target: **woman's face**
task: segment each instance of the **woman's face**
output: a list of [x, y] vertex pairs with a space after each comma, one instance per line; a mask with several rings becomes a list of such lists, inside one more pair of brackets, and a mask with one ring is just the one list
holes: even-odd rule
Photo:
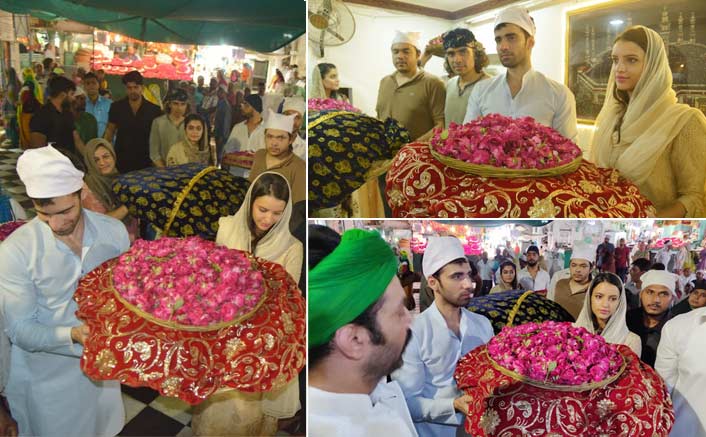
[[511, 284], [513, 281], [515, 277], [515, 269], [510, 266], [503, 266], [503, 267], [501, 271], [501, 278], [503, 282], [507, 284]]
[[617, 89], [623, 91], [630, 93], [634, 90], [644, 70], [646, 53], [640, 46], [633, 42], [627, 41], [617, 41], [613, 47], [611, 56], [615, 73], [615, 81]]
[[198, 120], [191, 120], [185, 127], [187, 139], [192, 143], [199, 143], [203, 135], [203, 123]]
[[614, 285], [608, 282], [601, 282], [593, 288], [591, 299], [591, 308], [593, 313], [599, 321], [606, 323], [618, 308], [620, 296], [620, 290]]
[[286, 206], [286, 202], [278, 199], [270, 195], [265, 195], [256, 198], [253, 203], [252, 210], [252, 218], [257, 230], [261, 232], [266, 232], [280, 220], [284, 212]]
[[116, 169], [115, 160], [110, 152], [106, 147], [102, 146], [98, 146], [94, 153], [94, 160], [99, 171], [103, 175], [112, 174]]
[[323, 85], [326, 90], [335, 91], [339, 89], [339, 80], [337, 72], [337, 69], [333, 68], [328, 71], [323, 77]]

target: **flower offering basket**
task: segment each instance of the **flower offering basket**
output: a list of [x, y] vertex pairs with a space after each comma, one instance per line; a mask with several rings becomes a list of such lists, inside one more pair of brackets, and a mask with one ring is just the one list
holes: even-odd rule
[[490, 354], [488, 344], [473, 350], [459, 361], [454, 375], [459, 389], [473, 398], [465, 424], [466, 431], [475, 436], [523, 436], [530, 435], [595, 437], [622, 436], [667, 437], [674, 422], [673, 408], [665, 384], [652, 368], [642, 362], [626, 345], [614, 345], [622, 363], [619, 369], [597, 381], [590, 380], [575, 384], [555, 383], [522, 375], [499, 364]]
[[246, 179], [234, 176], [228, 172], [214, 167], [205, 167], [199, 163], [159, 168], [150, 168], [120, 175], [114, 184], [113, 189], [120, 203], [124, 204], [133, 216], [146, 221], [157, 227], [164, 236], [183, 237], [196, 235], [214, 241], [218, 230], [218, 219], [223, 216], [232, 215], [238, 210], [245, 196], [249, 183]]
[[305, 310], [303, 298], [295, 280], [280, 265], [257, 258], [246, 252], [234, 251], [246, 255], [252, 267], [261, 273], [264, 291], [256, 305], [249, 311], [231, 320], [203, 326], [189, 326], [170, 320], [160, 319], [132, 305], [116, 291], [113, 280], [119, 258], [109, 260], [85, 276], [80, 282], [74, 297], [78, 304], [77, 316], [89, 326], [90, 335], [84, 345], [81, 368], [91, 378], [97, 380], [116, 380], [134, 387], [147, 386], [166, 396], [177, 397], [191, 404], [197, 404], [220, 390], [233, 389], [244, 392], [266, 392], [282, 388], [298, 374], [305, 364]]
[[396, 120], [389, 118], [384, 122], [360, 113], [343, 110], [322, 110], [320, 104], [312, 106], [314, 99], [310, 99], [308, 117], [308, 199], [310, 211], [333, 207], [339, 204], [368, 180], [387, 171], [390, 160], [403, 145], [410, 141], [408, 132]]

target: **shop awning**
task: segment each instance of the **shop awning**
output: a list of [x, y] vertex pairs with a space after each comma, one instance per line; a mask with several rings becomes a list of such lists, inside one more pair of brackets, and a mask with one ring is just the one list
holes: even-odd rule
[[161, 42], [181, 44], [216, 45], [233, 45], [260, 52], [271, 52], [283, 47], [303, 34], [306, 30], [305, 1], [289, 0], [185, 0], [177, 2], [170, 0], [22, 0], [0, 0], [0, 9], [19, 14], [27, 14], [46, 20], [69, 19], [144, 41]]

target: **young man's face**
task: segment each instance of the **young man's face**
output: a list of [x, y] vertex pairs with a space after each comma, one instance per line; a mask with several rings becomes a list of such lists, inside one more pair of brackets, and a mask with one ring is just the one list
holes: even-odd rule
[[659, 316], [665, 313], [669, 308], [672, 301], [672, 292], [665, 285], [651, 284], [653, 285], [643, 286], [640, 296], [643, 309], [648, 314], [652, 316]]
[[584, 259], [580, 259], [571, 259], [569, 268], [570, 268], [571, 279], [575, 282], [579, 284], [584, 284], [588, 282], [590, 277], [590, 262]]
[[391, 51], [393, 63], [397, 71], [404, 74], [416, 72], [419, 56], [416, 49], [412, 44], [406, 43], [397, 43], [392, 45]]
[[448, 48], [445, 53], [447, 61], [451, 67], [454, 73], [461, 76], [471, 71], [475, 71], [475, 66], [474, 53], [471, 47], [466, 45], [460, 47]]
[[91, 77], [91, 78], [83, 81], [82, 84], [87, 95], [92, 98], [96, 98], [99, 94], [99, 83], [97, 79]]
[[534, 37], [527, 38], [523, 29], [516, 25], [507, 23], [495, 31], [495, 40], [498, 55], [503, 66], [509, 68], [513, 68], [524, 63], [529, 59], [534, 42]]
[[287, 131], [275, 129], [266, 129], [265, 134], [265, 139], [267, 152], [270, 156], [278, 158], [285, 158], [290, 152], [290, 146], [292, 143], [291, 135]]
[[445, 301], [455, 306], [464, 307], [469, 303], [474, 291], [474, 285], [471, 278], [471, 268], [467, 261], [462, 263], [450, 263], [446, 265], [439, 271], [438, 278], [430, 276], [428, 281], [429, 285], [435, 292], [440, 294]]
[[142, 85], [138, 84], [134, 82], [128, 82], [126, 85], [126, 90], [129, 101], [135, 101], [140, 100], [142, 95], [143, 89]]
[[74, 193], [67, 195], [54, 198], [52, 203], [42, 206], [34, 202], [35, 209], [40, 220], [48, 225], [56, 236], [67, 236], [71, 234], [79, 223], [81, 219], [81, 208], [80, 195]]

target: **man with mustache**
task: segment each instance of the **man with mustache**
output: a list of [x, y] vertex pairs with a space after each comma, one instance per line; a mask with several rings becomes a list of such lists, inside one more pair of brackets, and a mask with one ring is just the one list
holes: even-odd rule
[[74, 122], [71, 107], [76, 89], [75, 84], [70, 80], [62, 76], [55, 76], [48, 81], [48, 100], [31, 120], [30, 125], [30, 148], [44, 147], [49, 143], [55, 143], [57, 147], [62, 148], [72, 153], [77, 153], [75, 144], [78, 134], [74, 127]]
[[641, 307], [628, 311], [626, 315], [626, 321], [629, 330], [637, 334], [642, 339], [642, 347], [641, 360], [651, 366], [655, 366], [656, 353], [660, 341], [662, 328], [671, 317], [670, 310], [675, 297], [675, 285], [677, 281], [676, 275], [664, 270], [651, 270], [641, 275], [642, 289], [640, 293]]
[[396, 382], [387, 383], [384, 377], [401, 365], [401, 356], [409, 337], [410, 315], [404, 304], [405, 294], [397, 276], [397, 259], [388, 245], [376, 232], [357, 229], [348, 230], [340, 239], [334, 231], [324, 227], [311, 225], [309, 233], [309, 349], [309, 435], [330, 437], [355, 435], [404, 436], [417, 436], [400, 388]]
[[530, 116], [540, 123], [556, 130], [563, 136], [576, 142], [578, 134], [577, 127], [575, 98], [567, 87], [532, 69], [531, 60], [531, 52], [535, 43], [536, 26], [525, 8], [513, 6], [499, 12], [496, 18], [494, 29], [497, 51], [501, 62], [507, 69], [506, 73], [480, 83], [471, 92], [464, 122], [473, 120], [481, 116], [496, 113], [515, 118]]
[[548, 289], [551, 278], [547, 271], [543, 270], [539, 264], [539, 257], [540, 259], [539, 248], [535, 245], [531, 245], [527, 249], [525, 254], [527, 265], [518, 272], [518, 281], [524, 290], [543, 291], [547, 291]]
[[473, 286], [470, 266], [465, 256], [462, 244], [455, 236], [430, 238], [422, 262], [422, 269], [429, 286], [434, 292], [434, 303], [417, 317], [412, 324], [412, 337], [402, 356], [405, 364], [392, 374], [392, 379], [398, 382], [402, 388], [419, 436], [443, 436], [452, 437], [463, 432], [463, 425], [468, 406], [474, 399], [459, 391], [453, 376], [458, 360], [477, 347], [487, 343], [494, 334], [489, 319], [465, 309], [473, 295]]
[[574, 244], [569, 267], [570, 277], [558, 280], [553, 291], [549, 290], [547, 294], [547, 298], [558, 303], [572, 315], [576, 319], [577, 319], [583, 307], [587, 291], [592, 279], [591, 272], [593, 267], [592, 262], [593, 256], [592, 249], [585, 244], [578, 242]]

